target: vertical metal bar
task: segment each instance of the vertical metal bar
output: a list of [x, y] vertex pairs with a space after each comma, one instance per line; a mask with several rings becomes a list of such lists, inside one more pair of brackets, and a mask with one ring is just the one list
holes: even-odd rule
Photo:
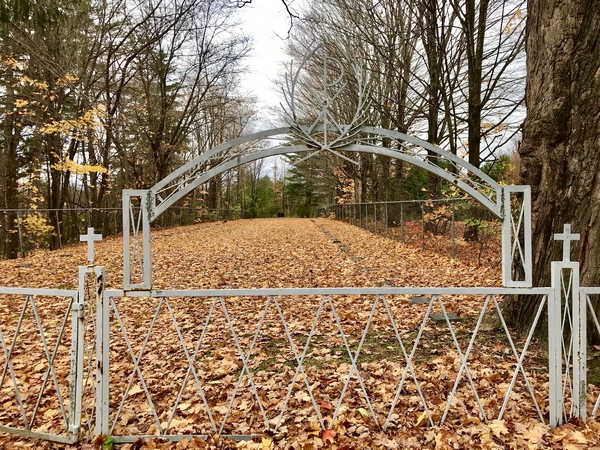
[[454, 206], [452, 203], [452, 225], [451, 223], [452, 231], [452, 259], [455, 259], [456, 254], [455, 239], [455, 215]]
[[103, 361], [103, 353], [109, 351], [103, 347], [104, 315], [103, 295], [104, 291], [104, 267], [95, 267], [95, 283], [96, 305], [96, 374], [96, 401], [96, 418], [95, 435], [102, 435], [104, 415], [103, 412], [103, 401], [104, 397], [102, 377], [104, 372]]
[[[528, 185], [523, 192], [524, 223], [524, 240], [525, 250], [524, 248], [525, 256], [524, 266], [523, 269], [525, 274], [524, 278], [526, 286], [532, 286], [532, 246], [531, 213], [531, 189]], [[577, 271], [578, 275], [579, 271]]]
[[141, 195], [141, 205], [143, 213], [143, 239], [144, 252], [143, 250], [144, 259], [143, 270], [144, 268], [143, 277], [144, 277], [143, 284], [146, 289], [151, 289], [152, 285], [152, 275], [151, 236], [151, 232], [149, 216], [150, 216], [149, 206], [149, 197], [150, 193], [146, 191], [146, 195]]
[[376, 203], [373, 204], [374, 214], [374, 233], [377, 233], [377, 218]]
[[387, 238], [388, 234], [388, 203], [385, 203], [385, 215], [384, 213], [385, 221], [385, 235]]
[[110, 346], [110, 325], [109, 321], [110, 303], [110, 299], [105, 290], [102, 299], [103, 303], [102, 308], [102, 321], [103, 327], [101, 331], [102, 333], [102, 351], [101, 360], [102, 370], [101, 374], [102, 392], [101, 412], [102, 416], [100, 434], [105, 435], [109, 434], [109, 388], [110, 368], [109, 364]]
[[[71, 361], [69, 383], [69, 421], [68, 432], [71, 436], [79, 431], [74, 428], [76, 414], [77, 392], [77, 374], [78, 370], [77, 361], [78, 319], [78, 310], [73, 307], [78, 304], [79, 291], [78, 296], [71, 309], [72, 327], [71, 354]], [[79, 271], [80, 293], [81, 291], [81, 281], [85, 273], [81, 271], [86, 269], [80, 266]]]
[[59, 242], [59, 248], [62, 248], [62, 240], [61, 236], [59, 219], [58, 210], [55, 210], [56, 220], [57, 226], [57, 230]]
[[[573, 355], [574, 359], [573, 364], [573, 415], [583, 422], [587, 421], [587, 310], [586, 306], [585, 295], [581, 295], [579, 287], [579, 262], [567, 263], [572, 271], [572, 280], [571, 291], [573, 311]], [[571, 299], [566, 298], [567, 302]]]
[[360, 206], [360, 202], [358, 205], [360, 220], [360, 226], [362, 229], [363, 225], [362, 210], [361, 204]]
[[21, 227], [21, 213], [19, 210], [17, 213], [17, 223], [19, 242], [19, 250], [21, 257], [24, 257], [23, 246], [22, 234]]
[[[511, 192], [506, 186], [504, 189], [504, 206], [503, 210], [504, 216], [502, 232], [502, 277], [504, 286], [510, 286], [512, 279], [512, 260], [511, 256], [512, 238], [512, 223], [511, 196]], [[560, 284], [559, 280], [556, 282]]]
[[85, 331], [85, 286], [86, 276], [89, 268], [81, 266], [79, 269], [79, 294], [76, 299], [77, 309], [77, 331], [77, 339], [76, 358], [77, 356], [76, 371], [75, 402], [75, 411], [74, 422], [71, 423], [72, 431], [77, 440], [81, 427], [81, 413], [83, 405], [84, 377], [84, 371]]
[[424, 221], [424, 204], [425, 203], [421, 202], [422, 221], [422, 234], [421, 247], [421, 251], [425, 250], [424, 249], [425, 230]]
[[130, 195], [125, 189], [122, 194], [122, 210], [123, 232], [123, 238], [124, 264], [123, 268], [124, 272], [124, 289], [126, 290], [130, 289], [132, 279], [131, 276], [130, 249], [130, 217], [129, 213], [130, 199]]
[[400, 238], [401, 242], [404, 242], [404, 229], [403, 210], [403, 203], [400, 203]]
[[561, 270], [560, 263], [556, 262], [551, 262], [551, 284], [552, 288], [548, 295], [548, 332], [549, 354], [549, 425], [554, 428], [563, 424], [563, 417], [562, 413], [563, 409], [562, 376], [562, 362], [561, 345], [562, 341], [561, 328], [561, 280], [560, 282]]
[[96, 414], [95, 431], [95, 435], [98, 436], [102, 434], [103, 405], [102, 401], [103, 397], [103, 385], [102, 381], [103, 369], [103, 316], [103, 296], [99, 295], [96, 295], [96, 348], [95, 382], [95, 391], [96, 395], [95, 402]]

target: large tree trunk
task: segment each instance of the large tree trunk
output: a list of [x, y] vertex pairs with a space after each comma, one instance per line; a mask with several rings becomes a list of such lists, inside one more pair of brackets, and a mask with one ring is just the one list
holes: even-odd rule
[[[597, 266], [600, 259], [600, 127], [600, 2], [596, 0], [530, 0], [528, 4], [527, 43], [527, 89], [526, 94], [527, 114], [524, 124], [523, 142], [519, 150], [521, 158], [520, 171], [520, 184], [531, 185], [532, 193], [533, 278], [535, 286], [550, 286], [550, 262], [562, 260], [562, 244], [553, 241], [553, 233], [562, 231], [564, 224], [571, 223], [575, 232], [581, 233], [580, 245], [575, 247], [574, 257], [581, 261], [581, 286], [600, 286], [600, 271]], [[523, 329], [532, 321], [536, 302], [526, 298], [507, 303], [508, 314], [516, 325]]]

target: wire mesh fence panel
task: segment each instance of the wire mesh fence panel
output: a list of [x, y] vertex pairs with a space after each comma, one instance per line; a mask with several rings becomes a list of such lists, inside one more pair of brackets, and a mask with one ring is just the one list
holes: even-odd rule
[[[93, 227], [105, 237], [121, 234], [123, 221], [122, 208], [66, 208], [55, 210], [46, 209], [0, 210], [0, 258], [20, 257], [38, 249], [50, 248], [55, 249], [79, 242], [79, 236], [85, 233], [88, 227]], [[168, 227], [224, 220], [232, 220], [241, 218], [245, 215], [240, 210], [224, 209], [214, 209], [173, 206], [162, 215], [159, 220], [153, 223], [153, 227]]]
[[76, 442], [79, 428], [77, 379], [77, 348], [79, 312], [76, 291], [66, 291], [43, 289], [0, 288], [0, 405], [0, 431], [23, 436], [36, 437], [64, 443]]
[[500, 264], [502, 227], [502, 221], [486, 208], [470, 200], [460, 199], [425, 200], [346, 204], [336, 205], [330, 208], [331, 217], [402, 242], [409, 246], [442, 254], [451, 257], [475, 262], [479, 265], [486, 264]]
[[[415, 303], [411, 294], [358, 294], [347, 288], [347, 293], [292, 295], [272, 289], [271, 295], [232, 295], [226, 291], [209, 296], [191, 291], [148, 293], [132, 302], [117, 292], [107, 292], [104, 305], [110, 309], [109, 352], [128, 356], [110, 362], [111, 385], [108, 433], [118, 442], [130, 442], [140, 436], [158, 435], [177, 441], [187, 435], [208, 435], [216, 433], [233, 437], [250, 436], [265, 431], [293, 433], [308, 428], [325, 430], [335, 421], [369, 420], [388, 431], [409, 427], [437, 426], [447, 421], [488, 421], [528, 417], [544, 422], [547, 409], [547, 361], [538, 358], [540, 344], [533, 336], [542, 316], [546, 299], [540, 305], [529, 335], [517, 338], [506, 326], [500, 307], [502, 295], [482, 294], [443, 295], [418, 291], [414, 293], [425, 301]], [[482, 330], [483, 318], [494, 314], [502, 327]], [[456, 323], [456, 314], [475, 313], [469, 318]]]

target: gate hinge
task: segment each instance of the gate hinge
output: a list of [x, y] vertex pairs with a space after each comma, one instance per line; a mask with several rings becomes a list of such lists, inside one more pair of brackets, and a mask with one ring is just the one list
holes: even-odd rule
[[80, 317], [84, 317], [84, 305], [82, 304], [77, 303], [73, 303], [71, 309], [73, 312], [77, 312], [77, 317], [82, 318]]
[[70, 424], [68, 429], [69, 433], [76, 435], [78, 435], [80, 431], [80, 427], [72, 424]]

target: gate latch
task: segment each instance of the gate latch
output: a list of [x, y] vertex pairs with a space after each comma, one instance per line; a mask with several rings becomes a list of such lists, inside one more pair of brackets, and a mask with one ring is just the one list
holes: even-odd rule
[[79, 303], [73, 303], [71, 309], [72, 311], [77, 313], [77, 317], [80, 318], [84, 317], [84, 305]]

